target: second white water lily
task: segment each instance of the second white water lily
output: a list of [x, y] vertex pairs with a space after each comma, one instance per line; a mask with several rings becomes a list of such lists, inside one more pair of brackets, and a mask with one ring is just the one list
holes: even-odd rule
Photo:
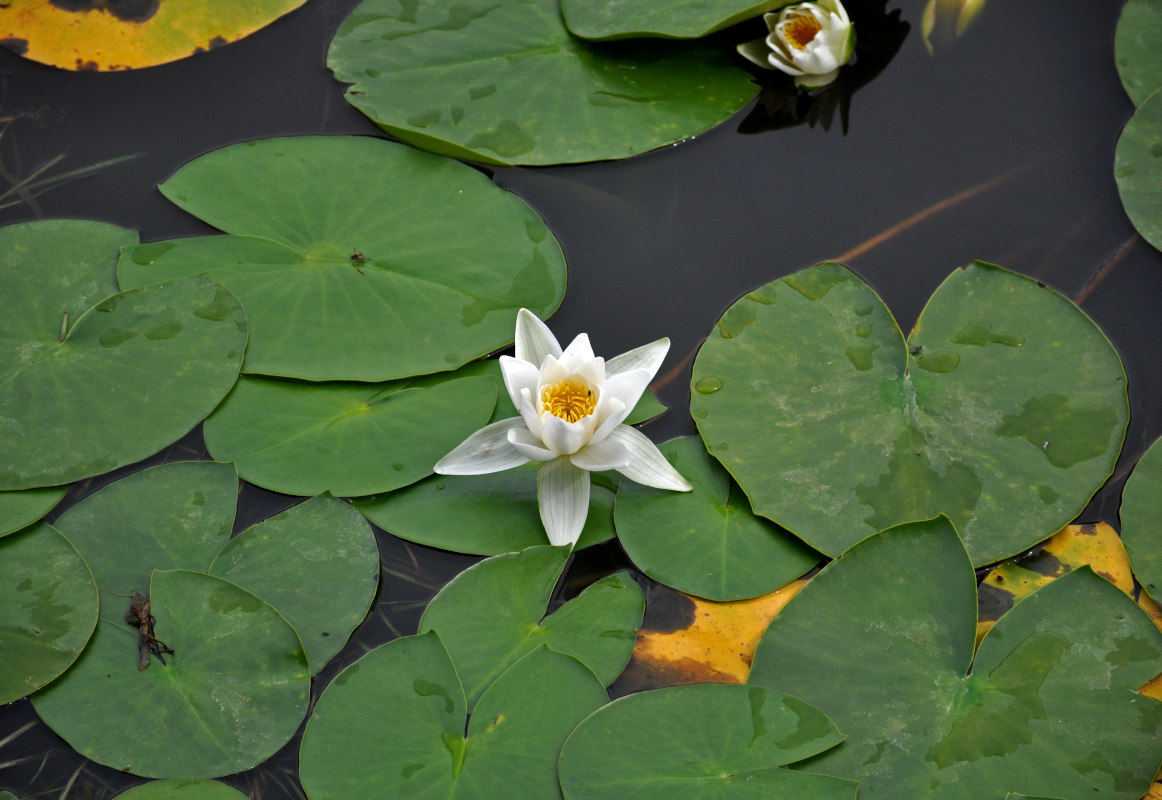
[[801, 88], [813, 89], [828, 85], [837, 77], [840, 67], [850, 59], [854, 51], [855, 33], [847, 13], [840, 0], [820, 0], [789, 5], [777, 12], [763, 14], [770, 34], [765, 38], [741, 44], [736, 48], [746, 58], [767, 69], [777, 69], [794, 77]]
[[669, 339], [661, 339], [607, 361], [594, 355], [587, 334], [580, 334], [564, 350], [541, 320], [522, 308], [516, 322], [515, 357], [501, 356], [500, 363], [506, 388], [521, 416], [500, 420], [475, 432], [434, 466], [437, 473], [449, 475], [487, 474], [519, 466], [530, 461], [538, 462], [538, 502], [541, 520], [553, 545], [575, 544], [585, 524], [590, 496], [590, 471], [615, 470], [638, 483], [662, 489], [689, 491], [692, 486], [673, 468], [648, 437], [623, 422], [642, 395], [668, 351]]

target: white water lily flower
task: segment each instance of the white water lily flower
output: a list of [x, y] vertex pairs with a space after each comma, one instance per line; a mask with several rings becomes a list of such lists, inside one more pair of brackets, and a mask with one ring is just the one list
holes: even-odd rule
[[786, 6], [777, 13], [769, 13], [762, 15], [770, 33], [766, 38], [738, 45], [738, 51], [745, 57], [764, 68], [780, 70], [796, 78], [797, 85], [802, 88], [813, 89], [828, 85], [836, 78], [840, 67], [850, 59], [854, 50], [855, 34], [847, 13], [840, 0], [819, 0]]
[[581, 534], [588, 511], [591, 471], [615, 469], [626, 477], [647, 486], [685, 492], [692, 488], [645, 435], [622, 423], [638, 401], [666, 355], [670, 342], [664, 338], [630, 351], [606, 362], [593, 354], [587, 334], [579, 334], [564, 351], [543, 322], [526, 309], [519, 310], [516, 326], [515, 357], [501, 356], [500, 363], [506, 388], [520, 416], [501, 420], [476, 431], [434, 466], [435, 473], [450, 475], [486, 474], [507, 469], [532, 461], [538, 462], [538, 502], [541, 520], [552, 545], [575, 544]]

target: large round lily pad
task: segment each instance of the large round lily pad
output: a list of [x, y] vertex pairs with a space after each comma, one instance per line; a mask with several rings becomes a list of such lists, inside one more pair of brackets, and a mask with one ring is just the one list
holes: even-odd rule
[[1148, 449], [1135, 466], [1124, 487], [1119, 513], [1122, 541], [1129, 556], [1136, 576], [1154, 598], [1162, 597], [1162, 445], [1159, 439]]
[[997, 622], [974, 653], [976, 594], [973, 567], [952, 525], [943, 518], [901, 525], [859, 543], [813, 578], [770, 624], [755, 654], [750, 683], [783, 690], [821, 708], [847, 736], [842, 744], [814, 758], [809, 769], [858, 780], [860, 800], [975, 800], [1004, 797], [1009, 790], [1042, 797], [1139, 799], [1149, 787], [1162, 753], [1157, 733], [1162, 722], [1162, 704], [1140, 694], [1138, 688], [1157, 674], [1162, 663], [1162, 634], [1129, 597], [1085, 567], [1063, 576], [1021, 601]]
[[1162, 177], [1162, 97], [1156, 92], [1143, 101], [1123, 129], [1116, 146], [1114, 172], [1122, 202], [1128, 217], [1140, 234], [1156, 248], [1162, 249], [1162, 201], [1157, 190]]
[[210, 565], [209, 573], [230, 581], [268, 601], [293, 625], [303, 642], [314, 675], [345, 645], [349, 635], [366, 615], [378, 586], [380, 563], [376, 540], [367, 522], [352, 507], [332, 497], [317, 496], [252, 527], [230, 540]]
[[1135, 105], [1139, 105], [1162, 85], [1162, 9], [1162, 5], [1156, 0], [1128, 0], [1122, 8], [1115, 34], [1115, 59], [1122, 84]]
[[231, 583], [212, 576], [181, 570], [155, 572], [150, 587], [151, 610], [156, 619], [154, 635], [174, 651], [164, 659], [154, 655], [145, 669], [139, 669], [139, 632], [110, 611], [103, 617], [89, 646], [67, 674], [34, 696], [33, 703], [40, 717], [82, 755], [106, 766], [148, 777], [215, 777], [247, 769], [269, 757], [292, 737], [306, 712], [311, 674], [296, 632], [271, 606]]
[[618, 573], [595, 583], [547, 617], [548, 602], [569, 558], [569, 548], [541, 546], [484, 560], [458, 575], [431, 600], [420, 621], [420, 632], [436, 631], [446, 646], [461, 679], [470, 711], [487, 688], [518, 659], [542, 645], [577, 658], [606, 686], [613, 682], [628, 662], [644, 611], [644, 600], [639, 586], [625, 573]]
[[394, 490], [431, 475], [435, 463], [488, 420], [496, 403], [496, 383], [489, 377], [436, 376], [418, 381], [399, 380], [380, 384], [352, 383], [311, 383], [245, 376], [204, 425], [206, 445], [213, 458], [235, 462], [241, 477], [257, 485], [284, 493], [310, 496], [328, 491], [337, 496], [359, 496]]
[[350, 84], [346, 99], [387, 131], [405, 141], [434, 152], [496, 164], [547, 164], [623, 158], [693, 136], [726, 120], [754, 97], [758, 89], [731, 49], [704, 42], [636, 42], [624, 45], [598, 45], [576, 38], [565, 27], [557, 0], [468, 0], [451, 5], [444, 0], [365, 0], [343, 24], [332, 43], [327, 62], [339, 80]]
[[778, 768], [818, 754], [838, 744], [844, 737], [821, 711], [797, 698], [760, 688], [725, 684], [700, 684], [659, 689], [626, 696], [596, 711], [576, 728], [563, 747], [559, 770], [565, 800], [602, 800], [615, 797], [641, 800], [759, 800], [778, 797], [799, 800], [855, 800], [857, 787], [853, 781], [807, 773]]
[[659, 448], [695, 489], [686, 493], [664, 492], [625, 480], [620, 484], [615, 509], [615, 522], [619, 540], [634, 564], [653, 579], [686, 593], [719, 601], [751, 598], [771, 592], [809, 570], [821, 557], [785, 531], [751, 512], [749, 501], [721, 465], [709, 457], [699, 437], [684, 437], [660, 444]]
[[0, 540], [0, 696], [0, 706], [26, 695], [52, 681], [71, 665], [86, 645], [97, 623], [98, 607], [97, 588], [86, 564], [70, 543], [49, 525], [43, 523]]
[[607, 40], [636, 37], [698, 38], [788, 4], [793, 0], [657, 0], [559, 0], [567, 27], [574, 35], [593, 40]]
[[117, 795], [117, 800], [246, 800], [246, 795], [231, 787], [216, 781], [201, 779], [170, 779], [151, 782], [134, 787]]
[[366, 137], [310, 136], [257, 140], [220, 149], [186, 164], [159, 188], [182, 208], [231, 235], [154, 242], [124, 251], [118, 277], [125, 288], [203, 272], [235, 292], [247, 310], [253, 333], [244, 364], [245, 372], [320, 380], [380, 381], [452, 369], [513, 342], [516, 313], [522, 306], [545, 318], [559, 306], [565, 289], [565, 263], [559, 246], [538, 215], [516, 196], [500, 189], [475, 169], [395, 143]]
[[1067, 299], [1032, 280], [977, 261], [952, 273], [933, 294], [907, 341], [874, 291], [841, 265], [828, 263], [782, 278], [743, 297], [725, 313], [699, 353], [693, 369], [691, 410], [707, 448], [739, 482], [756, 512], [779, 523], [821, 551], [834, 556], [871, 533], [900, 522], [945, 514], [956, 524], [976, 565], [1014, 554], [1051, 535], [1073, 519], [1110, 474], [1122, 444], [1128, 416], [1125, 374], [1116, 351], [1095, 324]]
[[40, 519], [58, 503], [67, 491], [68, 486], [61, 486], [0, 493], [0, 536], [16, 531]]
[[56, 220], [15, 225], [0, 229], [0, 250], [8, 254], [0, 268], [0, 293], [11, 312], [0, 315], [0, 491], [58, 485], [102, 473], [146, 457], [184, 435], [214, 408], [236, 380], [246, 344], [246, 320], [238, 303], [225, 288], [203, 277], [191, 277], [118, 294], [113, 272], [120, 247], [136, 243], [136, 233], [102, 223]]
[[435, 632], [396, 640], [368, 654], [336, 677], [317, 702], [305, 731], [300, 752], [300, 779], [310, 800], [378, 800], [386, 797], [415, 798], [543, 800], [558, 796], [557, 761], [562, 743], [577, 723], [608, 700], [602, 686], [584, 666], [570, 657], [542, 647], [528, 654], [505, 672], [482, 696], [470, 717], [457, 673]]

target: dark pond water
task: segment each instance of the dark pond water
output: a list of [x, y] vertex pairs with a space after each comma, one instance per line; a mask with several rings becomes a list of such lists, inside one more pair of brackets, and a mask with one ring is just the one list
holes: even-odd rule
[[[1162, 256], [1137, 236], [1120, 208], [1112, 168], [1116, 137], [1132, 110], [1114, 71], [1112, 40], [1120, 4], [1111, 0], [992, 0], [971, 33], [931, 58], [918, 37], [921, 0], [889, 4], [887, 11], [853, 0], [848, 4], [866, 46], [858, 73], [866, 83], [851, 96], [845, 131], [839, 114], [793, 125], [759, 107], [694, 140], [627, 161], [552, 168], [494, 170], [496, 183], [521, 195], [544, 216], [563, 245], [570, 265], [568, 295], [551, 325], [562, 340], [588, 330], [597, 352], [612, 355], [663, 335], [674, 341], [657, 393], [673, 410], [645, 429], [657, 442], [695, 430], [687, 413], [689, 358], [729, 303], [759, 285], [825, 259], [841, 259], [876, 287], [906, 331], [937, 284], [953, 269], [976, 258], [1036, 277], [1080, 303], [1118, 347], [1130, 378], [1131, 424], [1118, 471], [1081, 518], [1114, 522], [1124, 472], [1162, 431]], [[138, 229], [144, 241], [208, 233], [210, 229], [164, 200], [154, 187], [190, 158], [232, 142], [290, 133], [378, 133], [372, 124], [348, 106], [324, 65], [327, 42], [357, 0], [311, 0], [303, 8], [243, 41], [182, 62], [130, 73], [69, 73], [33, 64], [0, 50], [0, 117], [16, 116], [0, 140], [2, 165], [17, 174], [66, 151], [65, 169], [128, 154], [141, 158], [0, 213], [1, 224], [43, 216], [95, 218]], [[0, 709], [0, 786], [25, 798], [104, 798], [140, 780], [81, 760], [41, 724], [26, 699]], [[476, 559], [407, 544], [380, 531], [384, 574], [377, 605], [339, 662], [416, 628], [423, 605], [447, 579]], [[231, 781], [257, 797], [296, 797], [294, 744], [266, 765]], [[598, 576], [629, 564], [616, 543], [579, 554], [561, 592], [569, 596]], [[245, 487], [237, 525], [243, 528], [293, 503], [294, 499]], [[200, 429], [150, 462], [205, 457]], [[875, 53], [875, 36], [905, 35], [897, 53]], [[138, 465], [73, 488], [69, 503]], [[339, 667], [334, 664], [321, 675], [320, 688]]]

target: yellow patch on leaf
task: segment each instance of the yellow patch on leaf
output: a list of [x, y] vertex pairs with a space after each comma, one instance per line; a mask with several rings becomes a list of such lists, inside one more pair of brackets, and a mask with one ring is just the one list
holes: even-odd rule
[[680, 593], [663, 587], [651, 593], [647, 603], [647, 618], [638, 636], [630, 663], [618, 682], [617, 691], [621, 694], [666, 686], [704, 682], [731, 683], [740, 684], [746, 681], [755, 649], [768, 624], [806, 583], [806, 579], [798, 579], [772, 593], [755, 599], [727, 602], [712, 602]]
[[29, 59], [65, 69], [102, 71], [134, 69], [167, 63], [241, 39], [303, 4], [306, 0], [144, 0], [10, 0], [0, 8], [0, 43]]

